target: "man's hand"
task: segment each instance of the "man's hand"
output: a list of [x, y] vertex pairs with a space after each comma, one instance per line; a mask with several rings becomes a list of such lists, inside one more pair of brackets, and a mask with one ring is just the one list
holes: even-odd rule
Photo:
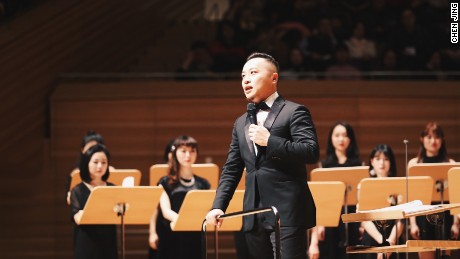
[[208, 224], [215, 225], [220, 228], [222, 224], [223, 219], [217, 219], [217, 217], [224, 214], [225, 213], [221, 210], [219, 209], [212, 209], [206, 216], [206, 220]]
[[251, 124], [249, 127], [249, 130], [248, 134], [251, 140], [256, 144], [260, 146], [267, 146], [268, 144], [268, 140], [270, 136], [270, 134], [268, 130], [265, 127], [256, 125], [255, 124]]

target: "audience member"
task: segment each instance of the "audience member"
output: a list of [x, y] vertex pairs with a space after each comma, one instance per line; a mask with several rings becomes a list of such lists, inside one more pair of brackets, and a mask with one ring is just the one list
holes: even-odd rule
[[439, 81], [448, 79], [446, 72], [444, 72], [448, 69], [445, 69], [446, 65], [444, 61], [444, 59], [440, 51], [436, 51], [432, 53], [425, 66], [425, 71], [429, 73], [423, 78], [426, 79], [435, 80], [439, 80]]
[[389, 47], [395, 50], [398, 56], [399, 65], [401, 69], [406, 71], [423, 70], [423, 67], [427, 59], [428, 55], [433, 49], [432, 39], [424, 28], [418, 26], [416, 22], [416, 18], [412, 10], [406, 8], [401, 15], [401, 25], [390, 38], [388, 43]]
[[309, 29], [301, 23], [297, 22], [283, 22], [272, 29], [274, 36], [272, 44], [273, 47], [271, 52], [278, 57], [278, 61], [282, 67], [286, 65], [289, 61], [290, 57], [290, 50], [293, 48], [299, 48], [307, 43], [307, 38], [311, 33]]
[[309, 71], [306, 64], [304, 55], [303, 54], [299, 48], [294, 47], [290, 50], [288, 63], [286, 65], [284, 71], [280, 76], [284, 79], [289, 79], [294, 80], [303, 79], [307, 76], [303, 74]]
[[365, 37], [366, 31], [364, 23], [359, 22], [355, 24], [351, 37], [344, 43], [347, 45], [349, 51], [349, 55], [351, 63], [361, 70], [369, 71], [370, 70], [375, 59], [377, 54], [375, 45], [373, 41]]
[[354, 80], [359, 80], [361, 77], [361, 72], [354, 66], [349, 62], [349, 57], [348, 48], [343, 45], [336, 48], [335, 54], [335, 63], [327, 67], [325, 74], [326, 79]]
[[196, 41], [191, 44], [191, 47], [184, 60], [180, 68], [177, 69], [176, 79], [181, 80], [206, 79], [212, 79], [216, 77], [213, 71], [213, 59], [209, 51], [209, 49], [206, 43], [202, 41]]
[[348, 10], [348, 14], [349, 13], [352, 15], [357, 15], [363, 12], [370, 4], [368, 0], [342, 0], [344, 1], [340, 1], [340, 5], [341, 5]]
[[352, 26], [348, 24], [349, 22], [349, 18], [345, 16], [347, 15], [341, 15], [340, 13], [334, 15], [330, 17], [332, 30], [338, 43], [342, 45], [346, 38], [347, 39], [350, 35], [349, 27], [351, 27]]
[[338, 44], [337, 40], [332, 30], [331, 20], [327, 18], [322, 18], [318, 23], [313, 36], [309, 40], [309, 44], [307, 49], [309, 54], [311, 64], [314, 71], [319, 71], [321, 72], [326, 70], [326, 68], [332, 64], [335, 51], [335, 49]]
[[114, 259], [118, 258], [117, 243], [117, 234], [115, 225], [80, 225], [80, 221], [83, 214], [83, 210], [90, 195], [94, 188], [101, 186], [111, 186], [115, 185], [107, 181], [110, 174], [109, 166], [110, 156], [108, 151], [103, 144], [96, 144], [91, 147], [85, 152], [81, 154], [80, 165], [80, 175], [82, 182], [74, 187], [71, 191], [70, 199], [71, 219], [74, 223], [74, 258], [82, 259], [91, 258], [108, 259], [112, 258]]
[[397, 56], [394, 50], [390, 49], [388, 49], [383, 52], [381, 63], [379, 68], [377, 70], [391, 72], [395, 72], [399, 69], [398, 65]]
[[331, 0], [299, 0], [305, 2], [306, 6], [304, 12], [304, 16], [300, 21], [304, 23], [307, 27], [311, 28], [315, 28], [321, 19], [327, 17], [332, 17], [338, 14], [343, 13], [344, 10], [333, 1]]
[[264, 14], [265, 1], [261, 0], [257, 1], [235, 0], [230, 2], [230, 6], [223, 16], [225, 21], [233, 22], [238, 29], [240, 35], [244, 44], [248, 44], [248, 40], [254, 35], [258, 33], [259, 29], [266, 23], [266, 18]]
[[377, 63], [372, 74], [372, 79], [377, 80], [401, 80], [406, 78], [405, 76], [400, 74], [397, 60], [397, 56], [394, 50], [390, 49], [385, 49], [380, 59]]
[[[458, 68], [460, 68], [460, 45], [458, 44], [452, 44], [447, 47], [441, 50], [443, 54], [444, 54], [446, 58], [447, 70], [454, 71], [458, 71]], [[458, 80], [458, 75], [457, 78]]]
[[[388, 7], [385, 0], [373, 0], [371, 6], [368, 7], [356, 17], [365, 24], [369, 37], [376, 42], [380, 44], [387, 41], [391, 31], [395, 30], [398, 19], [397, 14], [391, 11]], [[383, 46], [377, 46], [378, 49]]]
[[[418, 163], [452, 163], [456, 161], [448, 157], [446, 143], [443, 130], [436, 122], [429, 122], [421, 133], [420, 138], [420, 147], [417, 156], [408, 162], [409, 167]], [[425, 216], [413, 217], [410, 218], [410, 234], [413, 239], [430, 240], [439, 240], [458, 239], [459, 233], [459, 221], [458, 217], [452, 217], [449, 211], [445, 211], [444, 216], [444, 232], [446, 236], [442, 237], [436, 234], [436, 226], [428, 222]], [[420, 259], [435, 259], [435, 252], [423, 252], [418, 254]]]
[[417, 24], [425, 29], [431, 36], [437, 31], [439, 24], [443, 17], [437, 13], [435, 9], [430, 6], [426, 1], [422, 0], [409, 0], [407, 8], [411, 9], [417, 19]]
[[239, 70], [240, 66], [244, 63], [245, 51], [244, 45], [242, 45], [241, 41], [238, 36], [238, 33], [233, 23], [227, 21], [219, 22], [218, 28], [216, 34], [216, 39], [210, 43], [210, 52], [214, 60], [214, 70], [217, 72], [234, 72]]

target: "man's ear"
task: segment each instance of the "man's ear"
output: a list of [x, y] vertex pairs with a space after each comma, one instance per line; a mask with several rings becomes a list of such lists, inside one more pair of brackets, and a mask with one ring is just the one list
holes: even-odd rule
[[273, 73], [272, 81], [275, 82], [279, 81], [278, 80], [278, 76], [279, 77], [278, 73]]

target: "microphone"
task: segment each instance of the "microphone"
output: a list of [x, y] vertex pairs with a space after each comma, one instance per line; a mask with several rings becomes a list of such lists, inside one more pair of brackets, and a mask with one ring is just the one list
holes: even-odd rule
[[[250, 123], [253, 124], [257, 125], [257, 109], [256, 104], [252, 103], [248, 103], [247, 108], [247, 112], [249, 119]], [[256, 148], [256, 155], [260, 149], [261, 150], [262, 150], [262, 146], [261, 148], [258, 144], [255, 144]]]
[[257, 125], [257, 108], [255, 104], [253, 103], [248, 103], [247, 108], [247, 113], [249, 117], [250, 123], [253, 124]]

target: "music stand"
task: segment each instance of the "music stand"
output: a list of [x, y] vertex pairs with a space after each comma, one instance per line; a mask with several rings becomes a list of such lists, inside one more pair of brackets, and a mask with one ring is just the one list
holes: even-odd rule
[[[110, 170], [110, 175], [107, 181], [113, 183], [114, 185], [121, 186], [125, 178], [130, 176], [134, 177], [134, 186], [139, 186], [140, 184], [141, 177], [141, 173], [139, 170], [135, 169], [112, 169], [114, 170]], [[76, 169], [72, 171], [71, 175], [71, 179], [70, 190], [81, 182], [80, 173], [79, 169]]]
[[[460, 167], [452, 167], [448, 172], [448, 181], [451, 186], [460, 186]], [[460, 203], [460, 188], [448, 188], [449, 195], [450, 199], [450, 203]], [[452, 209], [450, 212], [454, 217], [459, 214], [460, 214], [460, 209]]]
[[[404, 211], [403, 209], [394, 209], [393, 207], [389, 207], [378, 209], [373, 210], [361, 211], [356, 213], [346, 214], [342, 214], [342, 220], [345, 222], [353, 222], [370, 221], [379, 220], [400, 219], [404, 219], [417, 216], [429, 215], [450, 210], [457, 208], [460, 208], [460, 203], [456, 203], [454, 204], [425, 205], [420, 206], [421, 209], [419, 210]], [[434, 241], [439, 241], [438, 239]]]
[[[358, 194], [359, 196], [359, 202], [357, 206], [357, 212], [360, 211], [371, 210], [379, 208], [387, 207], [390, 205], [388, 201], [389, 198], [397, 197], [400, 202], [398, 203], [407, 203], [406, 196], [406, 177], [387, 177], [385, 178], [367, 178], [360, 181]], [[421, 200], [423, 204], [429, 204], [431, 203], [433, 179], [427, 176], [414, 176], [407, 178], [408, 182], [408, 191], [410, 194], [412, 200]]]
[[[187, 193], [185, 198], [178, 213], [176, 224], [172, 230], [175, 231], [201, 231], [203, 219], [211, 209], [216, 194], [216, 190], [192, 190]], [[240, 190], [236, 190], [228, 206], [226, 213], [230, 213], [243, 210], [243, 203], [244, 191]], [[242, 224], [242, 217], [236, 218], [226, 219], [219, 230], [220, 231], [237, 231], [241, 230]]]
[[459, 249], [460, 245], [460, 241], [456, 241], [430, 240], [407, 240], [406, 243], [407, 244], [390, 246], [376, 247], [347, 247], [347, 253], [384, 253], [382, 254], [391, 253], [399, 253], [422, 252], [431, 252], [441, 250], [452, 250]]
[[[175, 226], [171, 229], [174, 231], [203, 231], [203, 219], [212, 208], [212, 205], [216, 194], [216, 190], [192, 190], [187, 193], [179, 211], [177, 220]], [[227, 208], [227, 213], [231, 213], [241, 211], [243, 207], [244, 190], [236, 190]], [[242, 227], [242, 217], [227, 218], [218, 231], [240, 231]], [[218, 250], [218, 232], [216, 227], [214, 229], [215, 247], [216, 255]], [[204, 244], [206, 243], [205, 233], [202, 233], [203, 248], [208, 247]], [[203, 249], [204, 258], [207, 253], [207, 249]]]
[[[219, 169], [217, 165], [212, 163], [207, 163], [203, 164], [192, 164], [193, 171], [196, 175], [208, 180], [211, 186], [211, 189], [217, 189], [219, 178]], [[156, 186], [159, 180], [164, 176], [168, 175], [168, 168], [169, 168], [168, 164], [155, 164], [150, 167], [150, 173], [149, 182], [150, 186]]]
[[[380, 220], [401, 219], [406, 219], [411, 217], [439, 213], [456, 208], [460, 208], [460, 203], [454, 204], [428, 205], [429, 208], [422, 206], [420, 210], [413, 210], [409, 212], [406, 212], [402, 209], [394, 210], [389, 207], [372, 211], [364, 211], [356, 213], [342, 215], [342, 220], [345, 222], [355, 222]], [[353, 247], [347, 247], [347, 253], [383, 253], [385, 254], [391, 252], [420, 252], [435, 251], [438, 259], [440, 255], [440, 251], [456, 249], [460, 248], [460, 241], [440, 240], [408, 240], [405, 245], [374, 247], [365, 247], [361, 246]]]
[[[434, 181], [433, 187], [433, 195], [432, 202], [439, 202], [443, 205], [445, 201], [449, 201], [448, 174], [449, 169], [456, 166], [460, 166], [460, 163], [435, 163], [431, 164], [425, 163], [420, 163], [412, 165], [408, 169], [408, 176], [428, 176], [432, 177]], [[445, 231], [445, 222], [444, 220], [437, 230], [440, 232], [441, 239], [445, 239], [446, 234]]]
[[[371, 210], [407, 202], [405, 194], [407, 185], [412, 199], [421, 200], [424, 204], [430, 204], [431, 200], [431, 190], [433, 183], [433, 179], [430, 177], [410, 177], [406, 179], [406, 177], [371, 178], [361, 179], [359, 186], [357, 211]], [[386, 220], [380, 220], [378, 225], [382, 228], [383, 236], [386, 237], [387, 231], [387, 227]], [[386, 254], [384, 254], [384, 258], [386, 258]], [[384, 239], [381, 241], [385, 241], [385, 237]]]
[[122, 257], [125, 258], [125, 236], [124, 228], [125, 224], [149, 224], [151, 217], [159, 202], [160, 197], [164, 189], [159, 186], [152, 187], [148, 186], [129, 187], [109, 186], [103, 187], [96, 187], [91, 193], [84, 208], [79, 224], [121, 224], [122, 246]]
[[361, 179], [369, 177], [369, 166], [357, 166], [355, 167], [347, 167], [325, 168], [317, 168], [311, 171], [311, 181], [339, 181], [343, 182], [346, 186], [345, 195], [345, 205], [357, 205], [357, 186]]
[[[346, 187], [344, 195], [344, 213], [348, 215], [348, 205], [357, 205], [357, 186], [360, 180], [369, 176], [369, 166], [358, 166], [354, 167], [347, 167], [325, 168], [317, 168], [311, 171], [311, 181], [340, 181], [344, 183]], [[349, 241], [348, 232], [348, 223], [345, 223], [345, 246], [348, 246]]]
[[423, 163], [419, 163], [413, 165], [408, 168], [408, 176], [428, 176], [432, 177], [434, 181], [433, 187], [433, 196], [431, 200], [434, 202], [440, 202], [442, 205], [445, 201], [449, 201], [448, 190], [448, 184], [447, 182], [448, 178], [447, 174], [449, 170], [453, 167], [459, 167], [460, 163], [435, 163], [431, 164]]
[[329, 227], [338, 227], [341, 212], [341, 208], [343, 204], [344, 195], [345, 191], [345, 184], [342, 182], [335, 181], [337, 182], [330, 181], [332, 182], [308, 182], [308, 185], [313, 197], [315, 203], [316, 209], [316, 221], [317, 225]]

